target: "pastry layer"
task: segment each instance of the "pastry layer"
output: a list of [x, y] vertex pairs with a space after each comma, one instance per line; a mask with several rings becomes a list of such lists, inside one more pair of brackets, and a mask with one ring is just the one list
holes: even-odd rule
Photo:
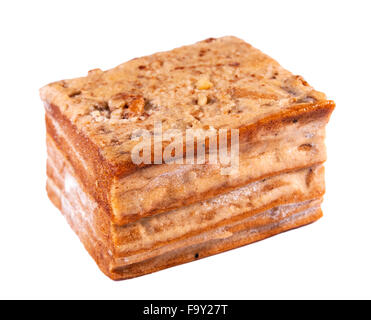
[[138, 220], [143, 217], [163, 212], [200, 201], [237, 188], [257, 180], [277, 174], [315, 165], [324, 162], [326, 158], [326, 152], [324, 143], [325, 129], [328, 115], [309, 120], [289, 121], [286, 125], [275, 128], [261, 126], [257, 133], [246, 142], [240, 146], [239, 168], [236, 174], [228, 175], [223, 175], [221, 170], [223, 166], [219, 164], [189, 165], [155, 165], [139, 169], [132, 174], [121, 178], [115, 178], [110, 182], [106, 180], [107, 175], [97, 172], [94, 167], [99, 160], [85, 158], [90, 153], [77, 151], [81, 143], [71, 135], [67, 128], [47, 112], [46, 116], [48, 133], [59, 147], [68, 157], [85, 188], [110, 215], [115, 223], [121, 225]]
[[[48, 177], [47, 188], [49, 196], [55, 204], [60, 209], [102, 270], [111, 277], [117, 277], [111, 272], [119, 270], [127, 266], [149, 260], [153, 262], [160, 256], [171, 255], [171, 252], [184, 251], [186, 247], [202, 246], [203, 243], [227, 238], [226, 243], [234, 243], [235, 235], [243, 230], [264, 230], [263, 235], [278, 232], [282, 226], [276, 227], [277, 222], [306, 209], [315, 202], [310, 200], [320, 198], [324, 192], [323, 185], [323, 167], [319, 166], [277, 176], [250, 184], [244, 187], [209, 200], [194, 204], [190, 206], [142, 219], [136, 222], [120, 227], [113, 224], [96, 201], [90, 196], [84, 192], [83, 187], [75, 176], [72, 168], [50, 138], [48, 138]], [[249, 237], [252, 242], [260, 237]], [[270, 225], [275, 231], [266, 231]], [[298, 201], [301, 205], [294, 205]], [[167, 262], [163, 261], [164, 268]], [[144, 262], [142, 267], [147, 268]]]
[[[268, 221], [264, 225], [257, 227], [253, 227], [249, 226], [248, 221], [235, 226], [224, 236], [211, 236], [207, 233], [204, 234], [202, 240], [192, 245], [185, 244], [181, 244], [179, 248], [175, 250], [170, 250], [158, 255], [153, 256], [147, 259], [144, 255], [133, 256], [126, 258], [116, 259], [112, 257], [112, 251], [106, 248], [104, 244], [95, 238], [94, 235], [86, 221], [79, 216], [75, 214], [73, 209], [62, 209], [62, 213], [66, 216], [67, 220], [72, 228], [77, 234], [87, 250], [97, 263], [101, 270], [109, 277], [114, 280], [122, 280], [140, 276], [177, 265], [189, 262], [255, 242], [282, 232], [311, 223], [319, 219], [322, 215], [320, 207], [321, 199], [291, 205], [275, 207], [260, 214], [260, 218]], [[59, 197], [59, 192], [48, 179], [47, 185], [47, 189], [49, 196], [52, 200]], [[275, 218], [277, 213], [283, 218]]]
[[112, 272], [118, 274], [120, 278], [139, 276], [137, 267], [141, 273], [147, 273], [156, 271], [179, 264], [192, 261], [258, 241], [293, 228], [299, 227], [315, 221], [321, 217], [322, 213], [320, 207], [321, 199], [317, 199], [305, 202], [289, 205], [278, 206], [266, 211], [262, 212], [254, 217], [227, 226], [222, 230], [214, 230], [206, 232], [199, 236], [197, 242], [192, 243], [184, 241], [178, 243], [177, 249], [163, 251], [157, 255], [151, 255], [148, 260], [143, 260], [146, 256], [142, 255], [130, 256], [126, 258], [118, 259], [111, 265]]

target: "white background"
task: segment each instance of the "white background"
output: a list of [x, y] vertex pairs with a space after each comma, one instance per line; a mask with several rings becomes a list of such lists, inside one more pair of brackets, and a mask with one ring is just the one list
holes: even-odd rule
[[[0, 264], [0, 298], [54, 298], [183, 299], [314, 298], [371, 298], [371, 254], [370, 163], [371, 95], [370, 1], [364, 1], [219, 1], [106, 1], [90, 1], [2, 1], [0, 5], [0, 34], [1, 141]], [[128, 281], [112, 282], [101, 273], [60, 214], [47, 199], [45, 189], [45, 133], [42, 104], [37, 93], [40, 87], [52, 81], [84, 75], [92, 68], [107, 69], [132, 58], [222, 35], [234, 35], [242, 38], [276, 59], [289, 70], [302, 76], [317, 89], [325, 93], [338, 104], [328, 127], [327, 192], [323, 206], [324, 218], [313, 224], [239, 249]]]

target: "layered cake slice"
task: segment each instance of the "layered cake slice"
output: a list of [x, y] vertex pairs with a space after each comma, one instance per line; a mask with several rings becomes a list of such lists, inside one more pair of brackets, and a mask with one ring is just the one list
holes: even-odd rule
[[[92, 70], [86, 77], [52, 83], [40, 89], [46, 112], [48, 158], [47, 167], [47, 189], [49, 197], [65, 216], [103, 272], [113, 279], [125, 279], [141, 275], [241, 246], [314, 221], [321, 216], [320, 204], [324, 193], [325, 128], [335, 104], [313, 88], [303, 79], [285, 70], [278, 63], [243, 41], [232, 36], [218, 39], [208, 39], [193, 45], [132, 60], [108, 71]], [[229, 162], [223, 161], [221, 154], [230, 155]], [[233, 162], [233, 150], [237, 150], [237, 161]], [[196, 132], [192, 139], [188, 140], [188, 132]], [[203, 150], [203, 159], [199, 160], [198, 150]], [[222, 130], [228, 145], [223, 145]]]

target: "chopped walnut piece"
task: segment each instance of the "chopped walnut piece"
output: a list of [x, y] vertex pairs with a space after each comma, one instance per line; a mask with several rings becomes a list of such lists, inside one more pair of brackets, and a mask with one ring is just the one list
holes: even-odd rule
[[210, 89], [213, 85], [208, 78], [202, 78], [200, 79], [199, 79], [196, 85], [197, 89], [202, 90], [206, 90]]
[[111, 114], [114, 119], [125, 118], [136, 116], [139, 116], [143, 114], [146, 103], [145, 99], [139, 95], [135, 95], [124, 93], [120, 93], [111, 97], [111, 98], [108, 102], [109, 109], [111, 110]]
[[135, 99], [129, 104], [129, 108], [130, 112], [135, 113], [133, 114], [139, 115], [143, 113], [145, 104], [145, 101], [143, 97], [139, 97]]
[[203, 106], [207, 104], [208, 100], [208, 99], [207, 95], [203, 94], [199, 94], [198, 97], [197, 103], [199, 106]]

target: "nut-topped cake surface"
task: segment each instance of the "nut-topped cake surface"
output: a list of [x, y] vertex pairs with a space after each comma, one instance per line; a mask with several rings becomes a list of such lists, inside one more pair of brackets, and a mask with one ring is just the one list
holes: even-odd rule
[[129, 139], [134, 129], [142, 128], [152, 131], [154, 121], [162, 121], [163, 129], [174, 128], [184, 130], [188, 128], [240, 128], [293, 107], [322, 104], [327, 103], [325, 95], [313, 89], [302, 77], [293, 75], [282, 67], [274, 60], [240, 39], [233, 37], [224, 37], [217, 39], [210, 38], [192, 45], [178, 48], [173, 50], [131, 60], [107, 71], [96, 69], [89, 72], [88, 76], [76, 79], [59, 81], [48, 85], [41, 89], [41, 97], [48, 104], [58, 106], [61, 112], [76, 125], [77, 129], [83, 133], [99, 147], [106, 160], [115, 164], [130, 162], [129, 152], [136, 143]]

